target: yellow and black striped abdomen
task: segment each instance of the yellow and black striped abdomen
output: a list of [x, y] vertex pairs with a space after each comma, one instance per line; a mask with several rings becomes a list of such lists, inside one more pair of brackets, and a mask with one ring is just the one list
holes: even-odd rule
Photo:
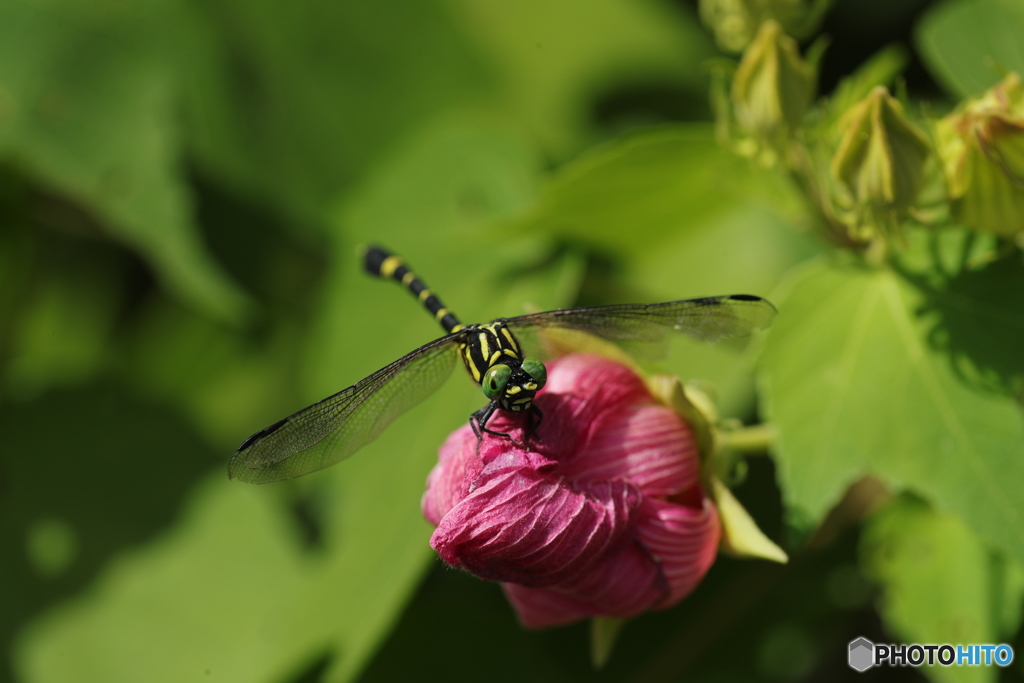
[[364, 266], [367, 272], [378, 277], [394, 279], [413, 294], [434, 317], [448, 333], [457, 332], [464, 327], [455, 315], [448, 310], [441, 301], [405, 264], [401, 258], [378, 247], [369, 247], [364, 254]]
[[478, 383], [489, 368], [499, 364], [503, 364], [518, 367], [522, 359], [520, 348], [516, 338], [503, 322], [497, 321], [484, 325], [471, 325], [464, 328], [465, 337], [460, 344], [460, 354], [471, 377]]

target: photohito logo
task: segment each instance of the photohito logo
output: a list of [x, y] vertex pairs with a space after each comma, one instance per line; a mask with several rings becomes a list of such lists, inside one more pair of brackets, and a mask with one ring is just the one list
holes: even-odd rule
[[873, 665], [874, 651], [874, 644], [863, 637], [860, 637], [849, 643], [848, 663], [850, 667], [861, 673]]
[[1014, 660], [1014, 653], [1011, 646], [1004, 644], [973, 644], [969, 645], [933, 644], [874, 644], [862, 636], [849, 643], [848, 654], [848, 665], [860, 673], [874, 666], [919, 666], [923, 664], [947, 666], [1008, 666]]

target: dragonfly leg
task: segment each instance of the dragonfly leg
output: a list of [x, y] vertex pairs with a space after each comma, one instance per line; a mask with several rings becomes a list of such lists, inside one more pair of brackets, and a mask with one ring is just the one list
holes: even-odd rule
[[529, 438], [533, 437], [543, 418], [543, 414], [535, 405], [531, 406], [528, 416], [528, 426], [523, 443], [515, 440], [509, 433], [495, 431], [487, 428], [486, 423], [498, 407], [498, 402], [493, 402], [470, 415], [470, 423], [477, 440], [478, 450], [484, 432], [495, 436], [508, 438], [514, 444], [521, 447], [525, 447]]
[[494, 431], [486, 428], [486, 423], [497, 408], [497, 402], [493, 402], [473, 413], [470, 417], [470, 422], [475, 435], [477, 436], [478, 444], [482, 439], [482, 431], [496, 436], [508, 437], [508, 434]]
[[531, 437], [535, 437], [535, 433], [543, 418], [543, 414], [535, 405], [531, 405], [531, 409], [528, 413], [528, 425], [524, 435], [523, 443], [516, 440], [508, 434], [501, 434], [507, 436], [515, 445], [528, 448], [528, 443]]
[[[532, 404], [529, 414], [529, 428], [526, 437], [527, 439], [536, 436], [536, 432], [543, 419], [543, 413], [537, 408], [536, 404]], [[536, 421], [533, 420], [536, 416]]]

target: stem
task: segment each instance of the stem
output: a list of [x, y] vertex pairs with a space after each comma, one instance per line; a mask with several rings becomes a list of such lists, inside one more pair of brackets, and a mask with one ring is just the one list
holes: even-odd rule
[[766, 454], [776, 441], [776, 430], [773, 424], [760, 424], [747, 427], [742, 427], [736, 430], [720, 433], [722, 448], [746, 454]]

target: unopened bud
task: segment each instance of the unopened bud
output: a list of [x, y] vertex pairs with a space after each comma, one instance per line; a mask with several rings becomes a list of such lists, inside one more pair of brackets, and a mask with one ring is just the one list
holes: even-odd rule
[[700, 0], [699, 8], [701, 19], [714, 33], [716, 41], [722, 49], [731, 52], [740, 52], [749, 44], [762, 25], [769, 21], [777, 21], [787, 33], [805, 35], [813, 30], [824, 10], [824, 3], [805, 0]]
[[906, 217], [924, 183], [925, 164], [931, 151], [929, 140], [905, 115], [902, 105], [883, 87], [877, 87], [863, 100], [852, 107], [844, 116], [842, 124], [844, 132], [831, 164], [831, 174], [848, 193], [852, 211], [849, 223], [862, 236], [877, 229], [893, 228]]
[[814, 68], [800, 56], [796, 42], [784, 34], [778, 22], [770, 21], [762, 26], [755, 39], [746, 50], [733, 79], [731, 96], [734, 116], [739, 130], [754, 140], [758, 148], [780, 151], [795, 130], [799, 128], [814, 98], [816, 76]]
[[1014, 236], [1024, 231], [1024, 91], [1019, 75], [1011, 73], [999, 84], [979, 98], [965, 102], [959, 109], [936, 124], [938, 151], [944, 167], [955, 219], [968, 227], [1005, 236]]

